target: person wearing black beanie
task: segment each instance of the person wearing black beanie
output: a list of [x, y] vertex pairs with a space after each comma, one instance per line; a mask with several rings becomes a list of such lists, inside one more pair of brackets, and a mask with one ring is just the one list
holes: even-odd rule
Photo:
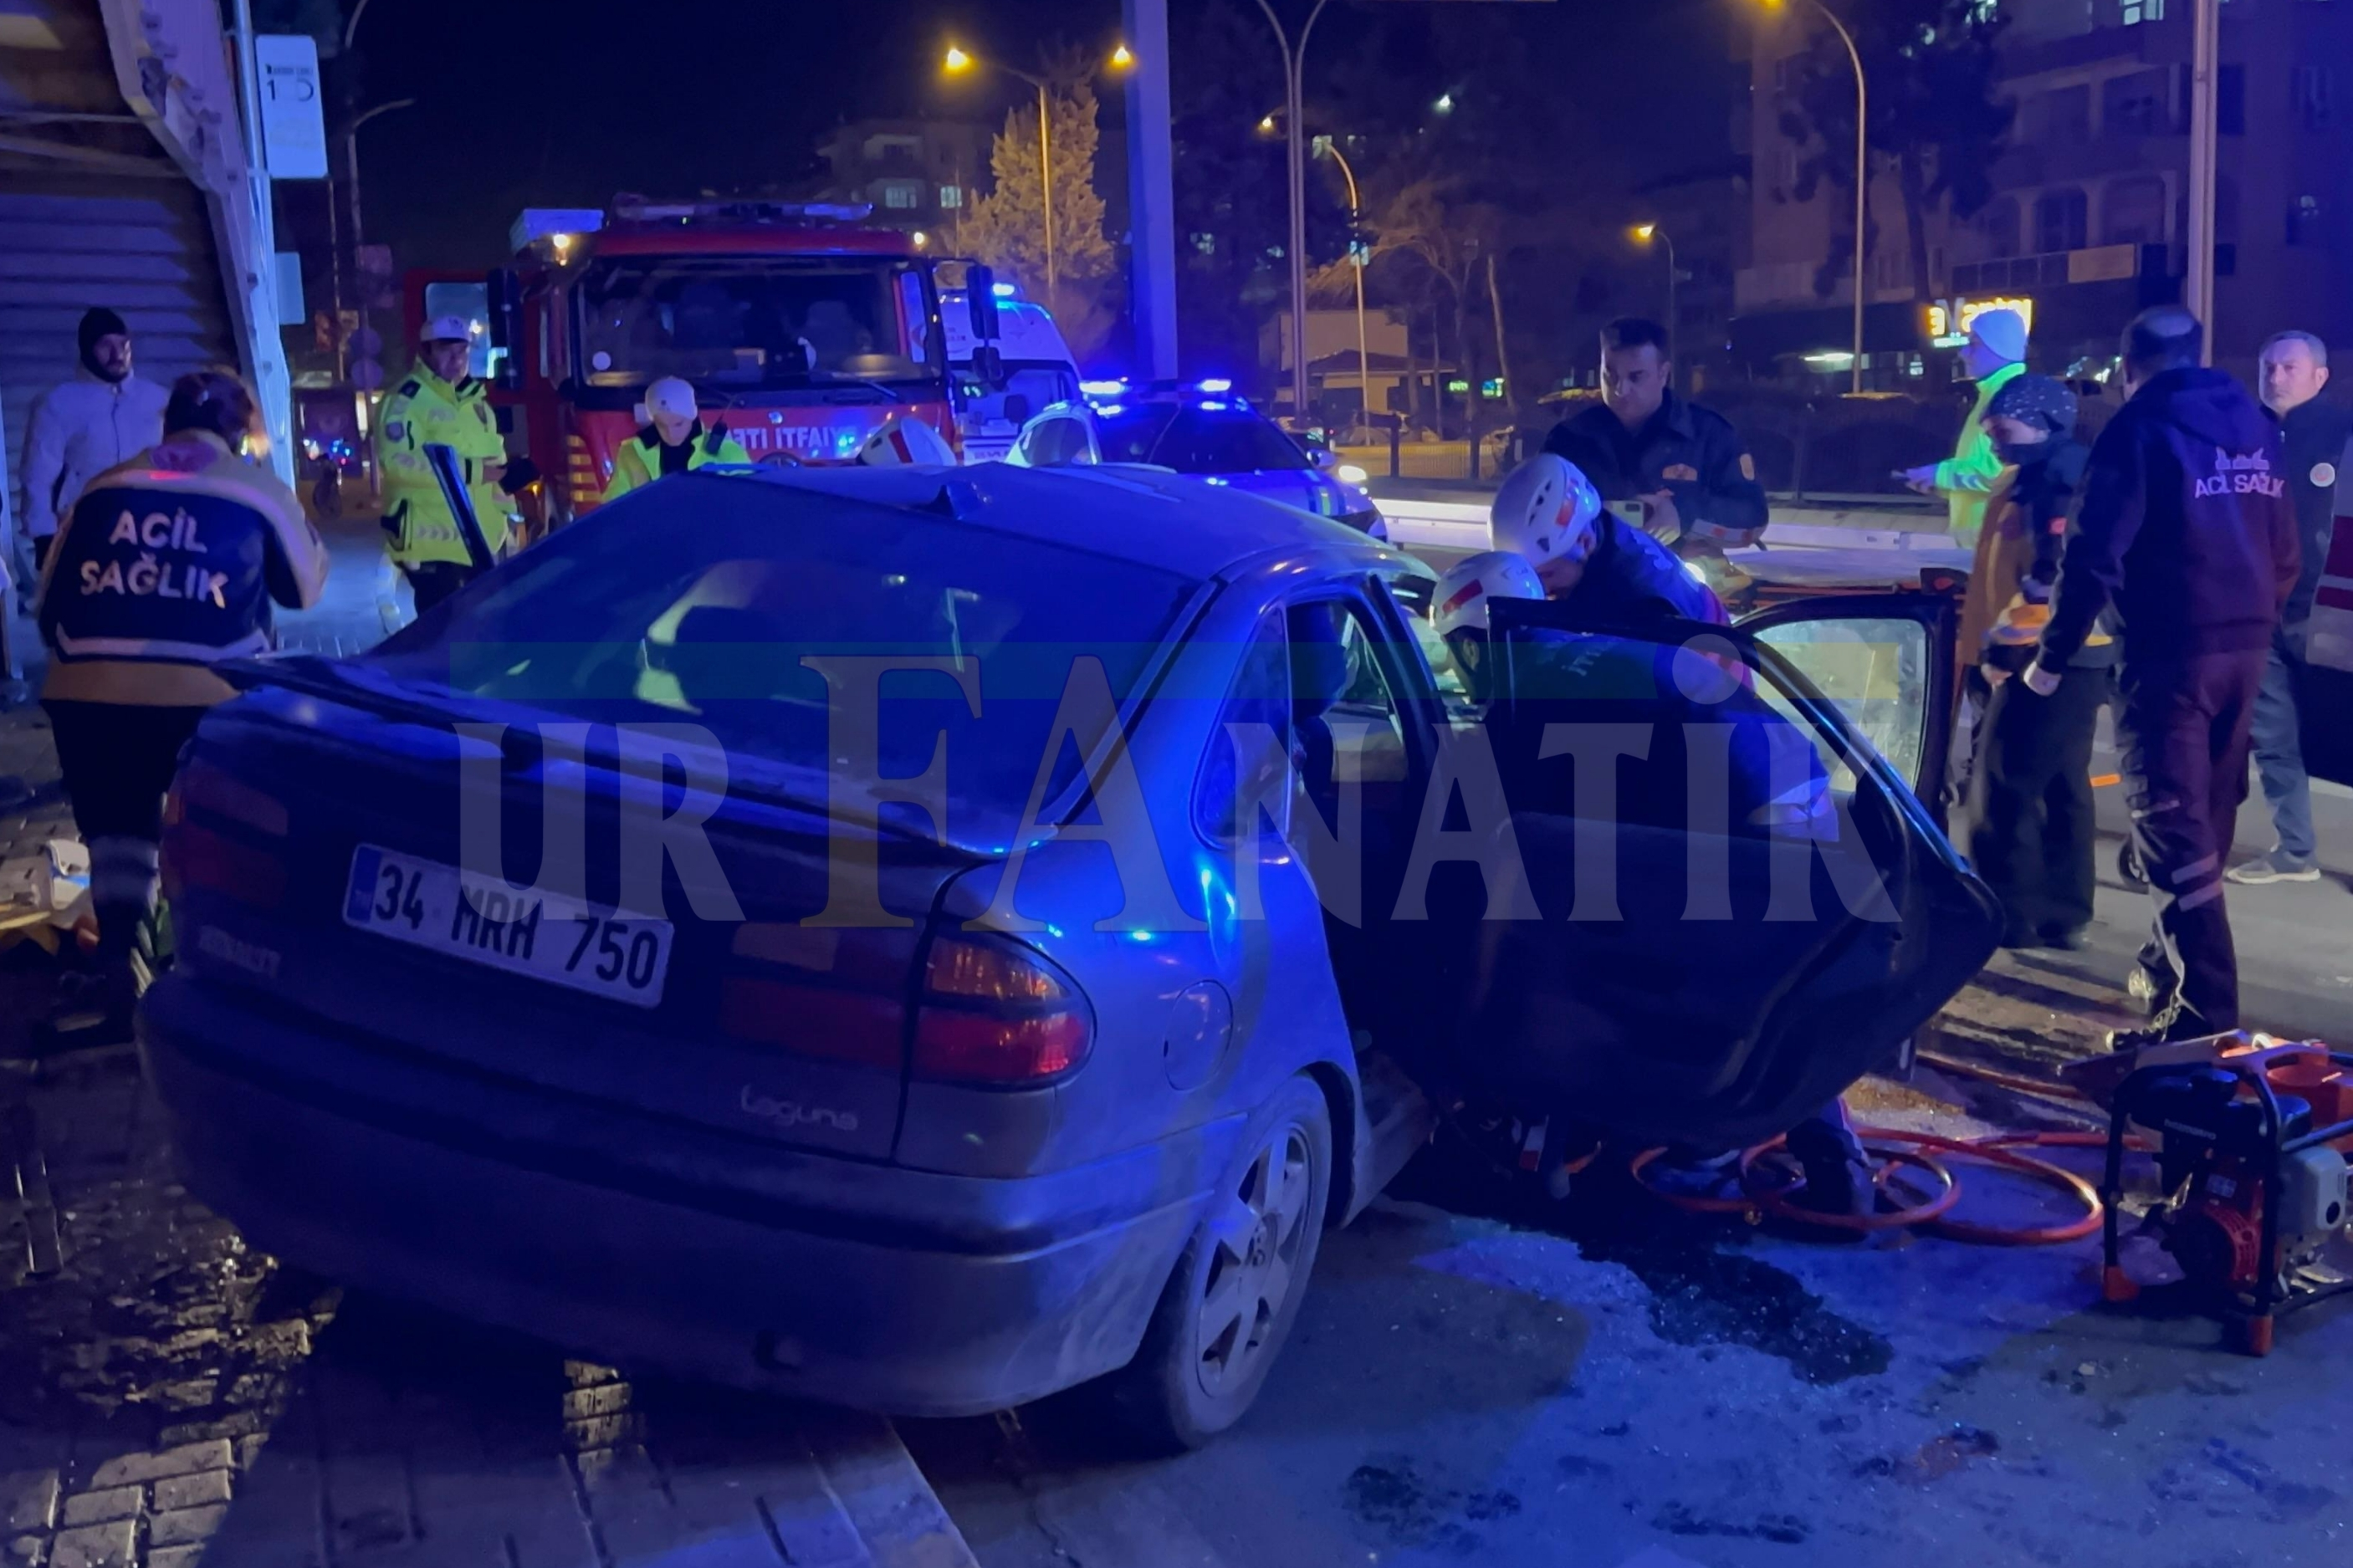
[[26, 489], [23, 531], [32, 545], [36, 574], [47, 560], [60, 518], [68, 515], [90, 480], [161, 440], [167, 391], [132, 373], [132, 334], [124, 319], [113, 310], [100, 305], [86, 310], [77, 329], [78, 374], [50, 390], [35, 407], [26, 428], [21, 469]]
[[94, 307], [85, 312], [78, 327], [79, 361], [95, 378], [111, 384], [120, 384], [132, 372], [132, 347], [128, 326], [118, 313], [107, 307]]
[[2037, 694], [2015, 679], [2046, 622], [2068, 522], [2088, 459], [2088, 449], [2074, 437], [2078, 399], [2063, 383], [2030, 373], [2010, 380], [1989, 400], [1982, 425], [2001, 467], [1989, 492], [1962, 616], [1963, 657], [1977, 666], [1968, 689], [1981, 702], [1980, 743], [1966, 794], [1969, 858], [2005, 907], [2005, 946], [2080, 949], [2094, 918], [2095, 827], [2090, 766], [2095, 728], [2118, 650], [2107, 628], [2096, 630], [2071, 662], [2071, 679], [2056, 694]]

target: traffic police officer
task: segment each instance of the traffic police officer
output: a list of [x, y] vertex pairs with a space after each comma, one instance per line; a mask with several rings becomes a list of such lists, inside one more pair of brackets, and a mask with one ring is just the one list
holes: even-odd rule
[[748, 464], [751, 460], [744, 447], [729, 434], [725, 425], [714, 422], [706, 427], [700, 415], [694, 388], [680, 377], [663, 377], [649, 385], [644, 402], [649, 423], [620, 446], [602, 501], [610, 501], [662, 476], [692, 470], [712, 463]]
[[503, 553], [510, 541], [507, 508], [498, 482], [506, 475], [506, 455], [484, 384], [468, 374], [470, 331], [461, 317], [440, 317], [427, 323], [412, 372], [383, 405], [375, 438], [376, 457], [385, 485], [385, 528], [390, 559], [410, 583], [420, 616], [461, 588], [473, 574], [473, 562], [425, 453], [428, 445], [446, 444], [455, 452], [486, 543], [494, 554]]
[[1757, 479], [1753, 459], [1729, 422], [1713, 411], [1681, 399], [1672, 388], [1667, 330], [1654, 321], [1628, 317], [1610, 322], [1602, 331], [1601, 405], [1586, 407], [1556, 426], [1542, 449], [1567, 460], [1589, 478], [1610, 510], [1687, 557], [1753, 544], [1768, 522], [1767, 497]]

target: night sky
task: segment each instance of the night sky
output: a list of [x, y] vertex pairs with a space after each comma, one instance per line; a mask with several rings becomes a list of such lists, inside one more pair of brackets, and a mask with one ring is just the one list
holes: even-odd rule
[[[1050, 38], [1107, 47], [1121, 29], [1118, 0], [705, 0], [680, 6], [626, 0], [371, 0], [359, 28], [365, 105], [414, 96], [418, 105], [380, 117], [360, 133], [368, 237], [395, 243], [401, 266], [476, 267], [501, 259], [508, 223], [524, 205], [604, 206], [617, 190], [664, 195], [794, 185], [816, 172], [812, 148], [832, 124], [862, 115], [938, 113], [996, 119], [1023, 89], [1005, 79], [943, 80], [936, 61], [946, 39], [1028, 66]], [[1502, 17], [1543, 57], [1558, 59], [1563, 99], [1589, 110], [1596, 137], [1655, 143], [1664, 163], [1722, 156], [1729, 102], [1690, 103], [1699, 78], [1720, 83], [1735, 14], [1752, 0], [1562, 0], [1542, 5], [1335, 4], [1318, 24], [1309, 76], [1340, 59], [1381, 18], [1409, 29], [1456, 26], [1472, 12]], [[1120, 135], [1117, 90], [1105, 94], [1106, 144]], [[1288, 15], [1304, 11], [1301, 0], [1276, 0]], [[1171, 0], [1172, 14], [1205, 0]]]
[[814, 143], [838, 121], [871, 114], [965, 113], [994, 119], [1020, 89], [1017, 84], [942, 80], [936, 62], [951, 35], [974, 49], [1002, 49], [1024, 67], [1034, 64], [1036, 40], [1056, 34], [1108, 44], [1119, 32], [1118, 0], [974, 0], [965, 5], [757, 0], [664, 5], [628, 0], [372, 0], [358, 30], [369, 104], [414, 96], [418, 105], [383, 116], [360, 132], [363, 185], [369, 237], [396, 243], [402, 265], [470, 266], [500, 260], [509, 220], [525, 205], [604, 206], [617, 190], [664, 195], [793, 183], [810, 172]]

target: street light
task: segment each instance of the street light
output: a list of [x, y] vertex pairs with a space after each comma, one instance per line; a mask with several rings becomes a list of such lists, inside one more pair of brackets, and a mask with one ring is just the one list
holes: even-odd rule
[[1316, 151], [1332, 158], [1341, 171], [1347, 186], [1350, 209], [1350, 247], [1359, 355], [1360, 416], [1368, 430], [1371, 426], [1369, 370], [1364, 284], [1364, 271], [1369, 258], [1362, 248], [1360, 199], [1353, 171], [1334, 137], [1326, 135], [1316, 138]]
[[[1039, 118], [1039, 131], [1046, 297], [1047, 308], [1051, 310], [1057, 289], [1057, 276], [1050, 153], [1050, 108], [1049, 81], [1042, 77], [997, 62], [987, 62], [996, 69], [1030, 84], [1037, 91]], [[943, 55], [943, 69], [950, 75], [958, 74], [984, 64], [973, 55], [952, 44]], [[1106, 61], [1111, 68], [1124, 68], [1134, 64], [1134, 56], [1123, 42], [1115, 47]]]
[[[1369, 373], [1363, 273], [1367, 259], [1358, 248], [1361, 214], [1358, 188], [1349, 163], [1331, 135], [1319, 135], [1312, 141], [1315, 154], [1330, 156], [1342, 172], [1347, 186], [1351, 224], [1351, 254], [1359, 353], [1360, 404], [1368, 426], [1370, 414]], [[1258, 123], [1261, 133], [1272, 133], [1277, 128], [1277, 116], [1270, 113]]]
[[1303, 133], [1303, 64], [1308, 39], [1328, 0], [1315, 0], [1294, 44], [1269, 0], [1257, 0], [1276, 34], [1285, 79], [1288, 174], [1289, 178], [1292, 317], [1291, 349], [1293, 361], [1294, 416], [1304, 420], [1307, 411], [1305, 228], [1304, 207], [1304, 163]]
[[[1341, 171], [1347, 187], [1351, 226], [1350, 258], [1352, 266], [1359, 354], [1359, 381], [1361, 411], [1368, 425], [1370, 416], [1369, 366], [1363, 274], [1367, 259], [1360, 249], [1361, 207], [1358, 187], [1348, 162], [1332, 135], [1320, 135], [1313, 139], [1313, 151], [1318, 155], [1330, 157]], [[1268, 114], [1258, 123], [1261, 133], [1272, 133], [1277, 128], [1277, 115]]]
[[1654, 222], [1635, 226], [1630, 232], [1636, 240], [1646, 245], [1656, 241], [1663, 246], [1667, 259], [1667, 323], [1669, 341], [1669, 370], [1672, 376], [1674, 348], [1679, 339], [1679, 326], [1676, 311], [1676, 293], [1678, 279], [1678, 267], [1672, 236], [1660, 225]]
[[[1850, 57], [1856, 85], [1856, 151], [1853, 279], [1852, 360], [1851, 391], [1858, 395], [1863, 390], [1866, 225], [1868, 205], [1867, 121], [1868, 95], [1863, 66], [1852, 33], [1822, 0], [1808, 0], [1835, 31]], [[1783, 0], [1759, 0], [1767, 10], [1778, 9]]]

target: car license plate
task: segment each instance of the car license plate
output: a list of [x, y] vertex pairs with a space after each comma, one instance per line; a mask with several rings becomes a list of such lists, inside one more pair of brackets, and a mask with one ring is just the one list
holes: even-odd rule
[[593, 909], [584, 903], [539, 891], [515, 891], [495, 879], [477, 879], [457, 868], [363, 845], [355, 851], [343, 910], [346, 924], [445, 954], [641, 1007], [652, 1008], [660, 1001], [674, 930], [666, 921]]

